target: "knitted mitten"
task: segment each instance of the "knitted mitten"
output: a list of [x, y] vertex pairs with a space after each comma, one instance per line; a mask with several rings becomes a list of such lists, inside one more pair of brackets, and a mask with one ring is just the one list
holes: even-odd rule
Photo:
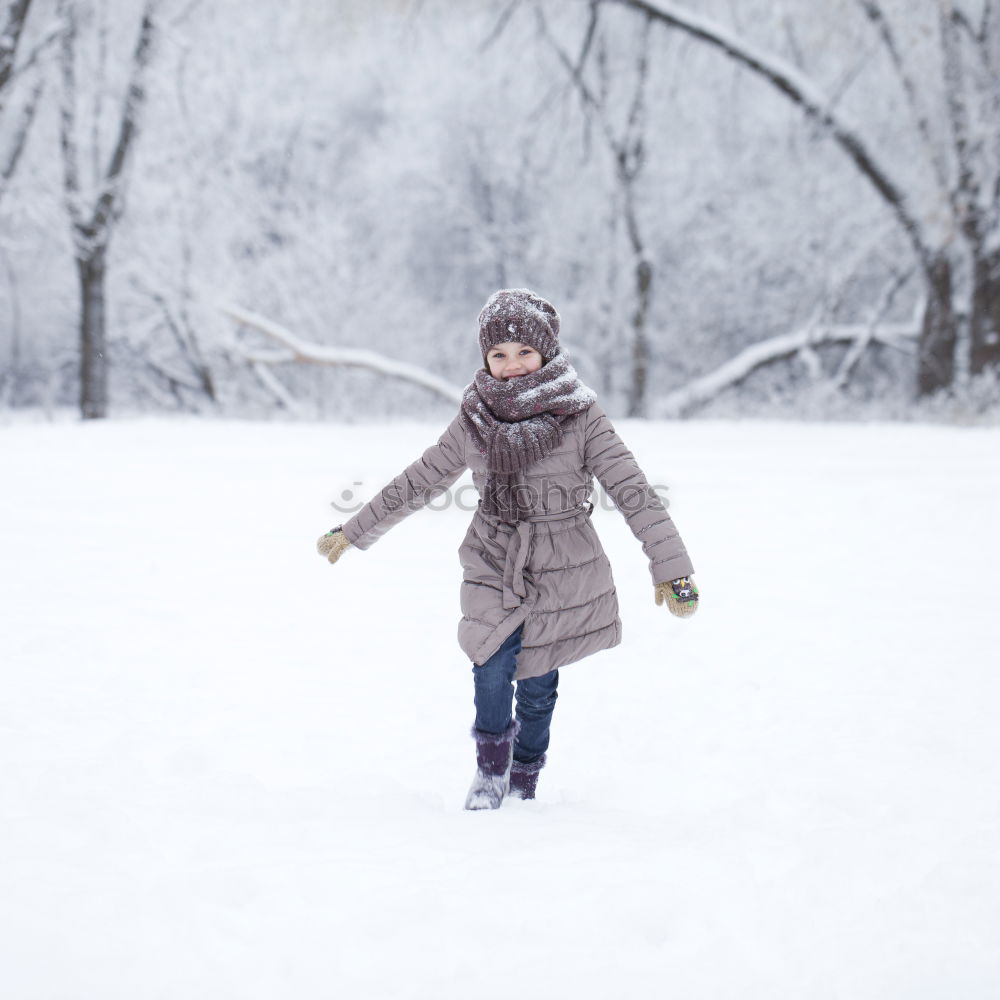
[[683, 577], [670, 582], [656, 583], [655, 588], [655, 598], [657, 606], [666, 603], [670, 612], [677, 617], [690, 617], [697, 611], [699, 598], [698, 588], [689, 577]]
[[325, 556], [331, 564], [335, 563], [341, 555], [351, 544], [339, 526], [320, 537], [317, 542], [317, 549], [320, 555]]

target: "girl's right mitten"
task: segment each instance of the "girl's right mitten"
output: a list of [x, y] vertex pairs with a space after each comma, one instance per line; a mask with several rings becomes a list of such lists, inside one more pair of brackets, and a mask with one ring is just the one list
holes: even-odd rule
[[320, 555], [325, 556], [331, 564], [335, 563], [341, 555], [351, 544], [344, 534], [340, 525], [319, 538], [317, 542], [317, 549]]

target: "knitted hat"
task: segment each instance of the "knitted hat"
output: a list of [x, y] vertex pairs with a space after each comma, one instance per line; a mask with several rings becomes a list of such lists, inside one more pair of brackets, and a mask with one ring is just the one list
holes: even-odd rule
[[502, 289], [496, 292], [488, 299], [479, 316], [479, 342], [485, 365], [487, 352], [496, 344], [508, 342], [521, 342], [535, 348], [547, 362], [559, 352], [560, 317], [552, 305], [531, 291], [523, 289]]

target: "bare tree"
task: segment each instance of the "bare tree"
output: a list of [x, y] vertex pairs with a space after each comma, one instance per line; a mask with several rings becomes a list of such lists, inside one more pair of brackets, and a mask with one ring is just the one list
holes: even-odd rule
[[[371, 350], [340, 347], [311, 343], [300, 338], [284, 327], [258, 314], [234, 305], [222, 305], [221, 311], [239, 324], [262, 333], [280, 345], [280, 350], [266, 351], [236, 344], [236, 351], [252, 364], [259, 376], [266, 370], [265, 366], [295, 362], [370, 370], [390, 378], [402, 380], [419, 386], [444, 399], [451, 404], [462, 404], [463, 389], [449, 382], [431, 370], [392, 358]], [[288, 409], [295, 409], [294, 399], [273, 376], [267, 376], [267, 385]]]
[[[105, 289], [108, 253], [115, 226], [124, 209], [126, 167], [138, 130], [145, 97], [144, 74], [150, 61], [155, 33], [154, 11], [158, 0], [145, 0], [138, 34], [129, 65], [129, 73], [110, 156], [103, 162], [96, 121], [90, 154], [94, 162], [93, 190], [84, 192], [77, 112], [78, 98], [76, 67], [81, 3], [77, 0], [59, 0], [63, 23], [60, 51], [62, 90], [60, 105], [60, 134], [63, 168], [64, 203], [69, 217], [80, 290], [80, 411], [84, 419], [104, 418], [108, 411], [108, 363], [106, 347]], [[100, 114], [100, 101], [94, 114]]]
[[[1000, 366], [1000, 137], [1000, 5], [994, 0], [983, 0], [978, 21], [965, 12], [958, 0], [927, 0], [936, 6], [941, 79], [920, 76], [908, 65], [880, 0], [856, 0], [889, 57], [909, 105], [917, 144], [930, 161], [939, 189], [935, 206], [924, 205], [889, 161], [808, 77], [776, 55], [758, 49], [728, 29], [668, 0], [595, 0], [623, 5], [645, 18], [683, 32], [716, 49], [766, 81], [823, 128], [845, 153], [850, 164], [865, 178], [899, 223], [912, 249], [923, 282], [925, 305], [918, 351], [918, 393], [927, 394], [963, 381], [965, 376]], [[933, 87], [934, 96], [943, 96], [945, 122], [934, 122], [919, 88]]]
[[4, 93], [13, 76], [18, 47], [23, 35], [32, 0], [16, 0], [8, 5], [6, 16], [0, 24], [0, 112], [3, 108]]
[[[18, 68], [18, 61], [32, 0], [16, 0], [8, 5], [5, 16], [0, 19], [0, 126], [5, 123], [8, 97], [13, 90], [19, 68], [22, 72], [36, 60], [37, 48]], [[44, 87], [44, 80], [39, 76], [17, 115], [12, 137], [5, 149], [0, 150], [0, 206], [3, 201], [27, 143], [28, 136], [38, 108]], [[18, 379], [20, 366], [20, 317], [17, 301], [16, 281], [7, 256], [3, 253], [3, 262], [12, 297], [10, 363], [0, 374], [0, 397], [6, 397]]]
[[634, 306], [630, 319], [630, 375], [626, 396], [628, 417], [643, 417], [647, 415], [647, 392], [650, 358], [650, 346], [647, 325], [652, 297], [653, 269], [641, 225], [637, 196], [638, 182], [646, 161], [644, 139], [646, 120], [645, 92], [647, 87], [649, 63], [648, 42], [650, 32], [643, 29], [635, 59], [635, 80], [623, 123], [616, 127], [608, 99], [608, 80], [610, 72], [599, 42], [596, 61], [599, 77], [598, 84], [593, 88], [585, 81], [583, 70], [598, 35], [599, 4], [591, 3], [589, 20], [579, 55], [574, 61], [550, 33], [541, 4], [536, 6], [536, 13], [542, 34], [549, 41], [579, 94], [585, 112], [596, 124], [613, 159], [617, 184], [617, 208], [623, 221], [631, 255], [634, 284]]
[[[19, 71], [23, 72], [35, 61], [41, 46], [29, 55], [20, 68], [16, 67], [18, 55], [25, 32], [32, 0], [17, 0], [8, 7], [6, 16], [0, 23], [0, 123], [4, 121], [7, 100]], [[0, 159], [0, 201], [1, 203], [23, 153], [44, 87], [43, 79], [38, 77], [21, 109], [13, 130], [13, 137]]]

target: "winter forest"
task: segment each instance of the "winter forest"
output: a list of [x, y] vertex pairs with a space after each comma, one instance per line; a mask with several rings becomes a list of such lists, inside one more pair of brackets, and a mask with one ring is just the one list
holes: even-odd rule
[[1000, 7], [992, 0], [713, 0], [687, 5], [637, 0], [341, 0], [249, 4], [221, 0], [3, 0], [0, 17], [0, 407], [75, 410], [87, 418], [147, 411], [321, 417], [446, 414], [476, 365], [475, 315], [493, 288], [520, 285], [539, 289], [561, 310], [566, 349], [613, 414], [638, 417], [739, 416], [989, 420], [1000, 396]]
[[[647, 1000], [997, 1000], [1000, 994], [1000, 675], [997, 652], [1000, 479], [1000, 0], [0, 0], [0, 992], [13, 1000]], [[559, 310], [558, 353], [550, 318], [506, 345], [514, 314], [499, 312], [488, 344], [477, 317], [495, 290], [527, 288]], [[519, 505], [493, 517], [502, 489]]]

